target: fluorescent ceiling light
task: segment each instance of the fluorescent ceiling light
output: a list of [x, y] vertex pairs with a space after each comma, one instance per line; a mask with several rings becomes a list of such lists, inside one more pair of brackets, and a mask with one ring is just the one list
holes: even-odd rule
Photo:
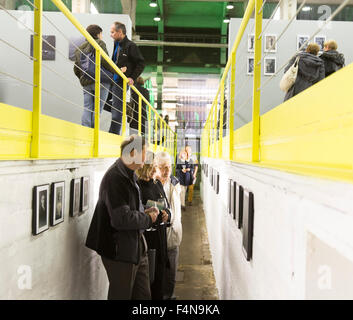
[[225, 23], [229, 23], [230, 22], [230, 18], [229, 17], [225, 17], [223, 21]]
[[91, 3], [90, 10], [92, 14], [99, 14], [98, 10], [96, 8], [92, 2]]
[[155, 1], [151, 1], [149, 4], [150, 7], [157, 7], [157, 2]]
[[158, 22], [159, 20], [160, 22], [161, 18], [159, 14], [157, 14], [154, 18], [153, 17], [154, 21]]
[[234, 8], [234, 5], [232, 4], [227, 4], [226, 8], [230, 10]]
[[305, 7], [304, 8], [303, 6], [302, 11], [310, 11], [311, 9], [311, 7], [307, 6]]

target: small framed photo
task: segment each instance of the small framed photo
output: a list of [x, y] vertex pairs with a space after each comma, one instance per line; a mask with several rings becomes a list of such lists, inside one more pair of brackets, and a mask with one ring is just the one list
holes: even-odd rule
[[32, 234], [37, 235], [42, 232], [49, 228], [49, 184], [45, 184], [47, 185], [35, 186], [33, 189], [33, 199], [32, 204], [33, 208], [32, 223]]
[[86, 211], [89, 207], [89, 177], [82, 177], [81, 180], [81, 194], [80, 207], [80, 211], [82, 212]]
[[319, 45], [320, 49], [320, 50], [318, 51], [323, 52], [324, 48], [324, 44], [326, 41], [326, 36], [324, 35], [319, 35], [314, 37], [314, 42]]
[[234, 218], [237, 222], [238, 229], [240, 229], [242, 228], [243, 218], [243, 188], [242, 186], [238, 184], [234, 184], [234, 209], [235, 207], [234, 214]]
[[268, 57], [264, 59], [264, 75], [274, 75], [276, 71], [276, 57]]
[[273, 53], [277, 52], [277, 35], [271, 34], [267, 34], [264, 39], [265, 39], [264, 53], [265, 52], [269, 52]]
[[80, 184], [81, 186], [81, 179], [79, 178], [75, 178], [77, 179], [72, 179], [71, 183], [70, 198], [70, 216], [73, 217], [75, 216], [79, 213], [80, 209], [80, 193], [81, 189]]
[[64, 217], [65, 191], [65, 182], [63, 181], [61, 182], [57, 182], [52, 184], [51, 187], [51, 207], [50, 222], [52, 226], [56, 225], [64, 221]]
[[253, 193], [245, 189], [244, 190], [244, 199], [243, 204], [244, 202], [243, 215], [243, 230], [242, 234], [243, 236], [242, 240], [243, 248], [243, 252], [245, 256], [247, 261], [250, 261], [252, 257], [253, 234], [254, 222], [254, 200]]
[[233, 182], [232, 179], [229, 179], [228, 182], [228, 213], [231, 214], [232, 214], [232, 186]]
[[254, 34], [248, 34], [248, 52], [254, 52], [255, 38]]
[[307, 47], [308, 43], [307, 42], [304, 46], [304, 44], [309, 38], [309, 35], [297, 35], [297, 50], [305, 51]]
[[254, 71], [254, 58], [252, 57], [248, 57], [247, 60], [247, 75], [253, 75]]
[[215, 177], [215, 182], [216, 180], [215, 187], [216, 194], [219, 194], [219, 182], [220, 176], [218, 171], [217, 170]]

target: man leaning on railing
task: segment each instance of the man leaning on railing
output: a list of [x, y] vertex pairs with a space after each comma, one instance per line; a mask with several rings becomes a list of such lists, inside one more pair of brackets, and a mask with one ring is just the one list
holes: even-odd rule
[[[126, 35], [126, 29], [125, 25], [119, 22], [114, 22], [112, 25], [110, 30], [111, 36], [114, 40], [114, 47], [112, 59], [115, 64], [120, 68], [126, 67], [125, 75], [128, 79], [128, 85], [133, 85], [138, 76], [143, 72], [145, 65], [143, 56], [135, 43], [128, 39]], [[115, 83], [113, 85], [112, 92], [113, 106], [111, 110], [112, 114], [112, 120], [109, 132], [119, 134], [122, 126], [123, 98], [123, 79], [115, 73], [114, 78]]]

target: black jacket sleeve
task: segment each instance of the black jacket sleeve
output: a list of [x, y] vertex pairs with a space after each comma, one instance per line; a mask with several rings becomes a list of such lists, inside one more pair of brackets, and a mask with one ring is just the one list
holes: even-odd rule
[[117, 230], [135, 230], [146, 229], [150, 228], [152, 224], [152, 220], [149, 215], [144, 213], [137, 210], [131, 210], [129, 202], [129, 193], [127, 188], [122, 184], [113, 183], [113, 181], [109, 182], [105, 191], [103, 191], [103, 198], [109, 214], [111, 222], [112, 227]]
[[135, 67], [131, 75], [131, 77], [134, 81], [136, 80], [138, 76], [140, 76], [144, 69], [145, 65], [144, 59], [139, 49], [135, 43], [131, 42], [130, 46], [129, 47], [129, 55], [133, 61], [135, 65]]

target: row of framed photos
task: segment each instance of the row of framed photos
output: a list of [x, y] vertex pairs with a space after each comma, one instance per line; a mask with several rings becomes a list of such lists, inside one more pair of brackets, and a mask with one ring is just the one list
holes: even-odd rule
[[242, 186], [235, 181], [229, 178], [228, 185], [228, 212], [233, 218], [238, 228], [242, 230], [242, 244], [243, 252], [248, 262], [252, 259], [253, 230], [254, 226], [254, 197], [253, 193]]
[[[264, 52], [275, 53], [277, 52], [277, 35], [275, 34], [266, 34], [264, 37]], [[326, 40], [326, 36], [324, 35], [316, 35], [313, 42], [318, 44], [320, 47], [320, 51], [322, 52], [324, 48], [324, 44]], [[296, 47], [298, 51], [300, 48], [310, 37], [309, 35], [297, 35], [297, 43]], [[248, 34], [248, 52], [254, 52], [254, 34]], [[306, 49], [306, 46], [301, 49], [304, 50]]]
[[[254, 222], [254, 197], [253, 193], [242, 186], [232, 179], [229, 179], [228, 184], [228, 213], [232, 215], [237, 227], [242, 230], [242, 246], [243, 252], [247, 261], [251, 261], [252, 257], [253, 236]], [[218, 195], [219, 192], [219, 172], [211, 167], [208, 170], [208, 164], [202, 162], [202, 170], [205, 176], [209, 178], [209, 182]]]
[[[33, 187], [33, 202], [32, 234], [37, 235], [49, 229], [49, 225], [54, 226], [64, 221], [65, 205], [65, 181], [61, 181], [50, 184], [52, 185], [47, 184]], [[70, 193], [70, 216], [72, 217], [76, 216], [79, 212], [83, 212], [87, 210], [89, 206], [89, 177], [82, 177], [73, 179], [72, 178]]]
[[[265, 57], [264, 60], [264, 75], [269, 76], [274, 75], [276, 72], [277, 65], [276, 58], [277, 57]], [[247, 75], [253, 75], [254, 71], [254, 57], [248, 57], [247, 60]]]

